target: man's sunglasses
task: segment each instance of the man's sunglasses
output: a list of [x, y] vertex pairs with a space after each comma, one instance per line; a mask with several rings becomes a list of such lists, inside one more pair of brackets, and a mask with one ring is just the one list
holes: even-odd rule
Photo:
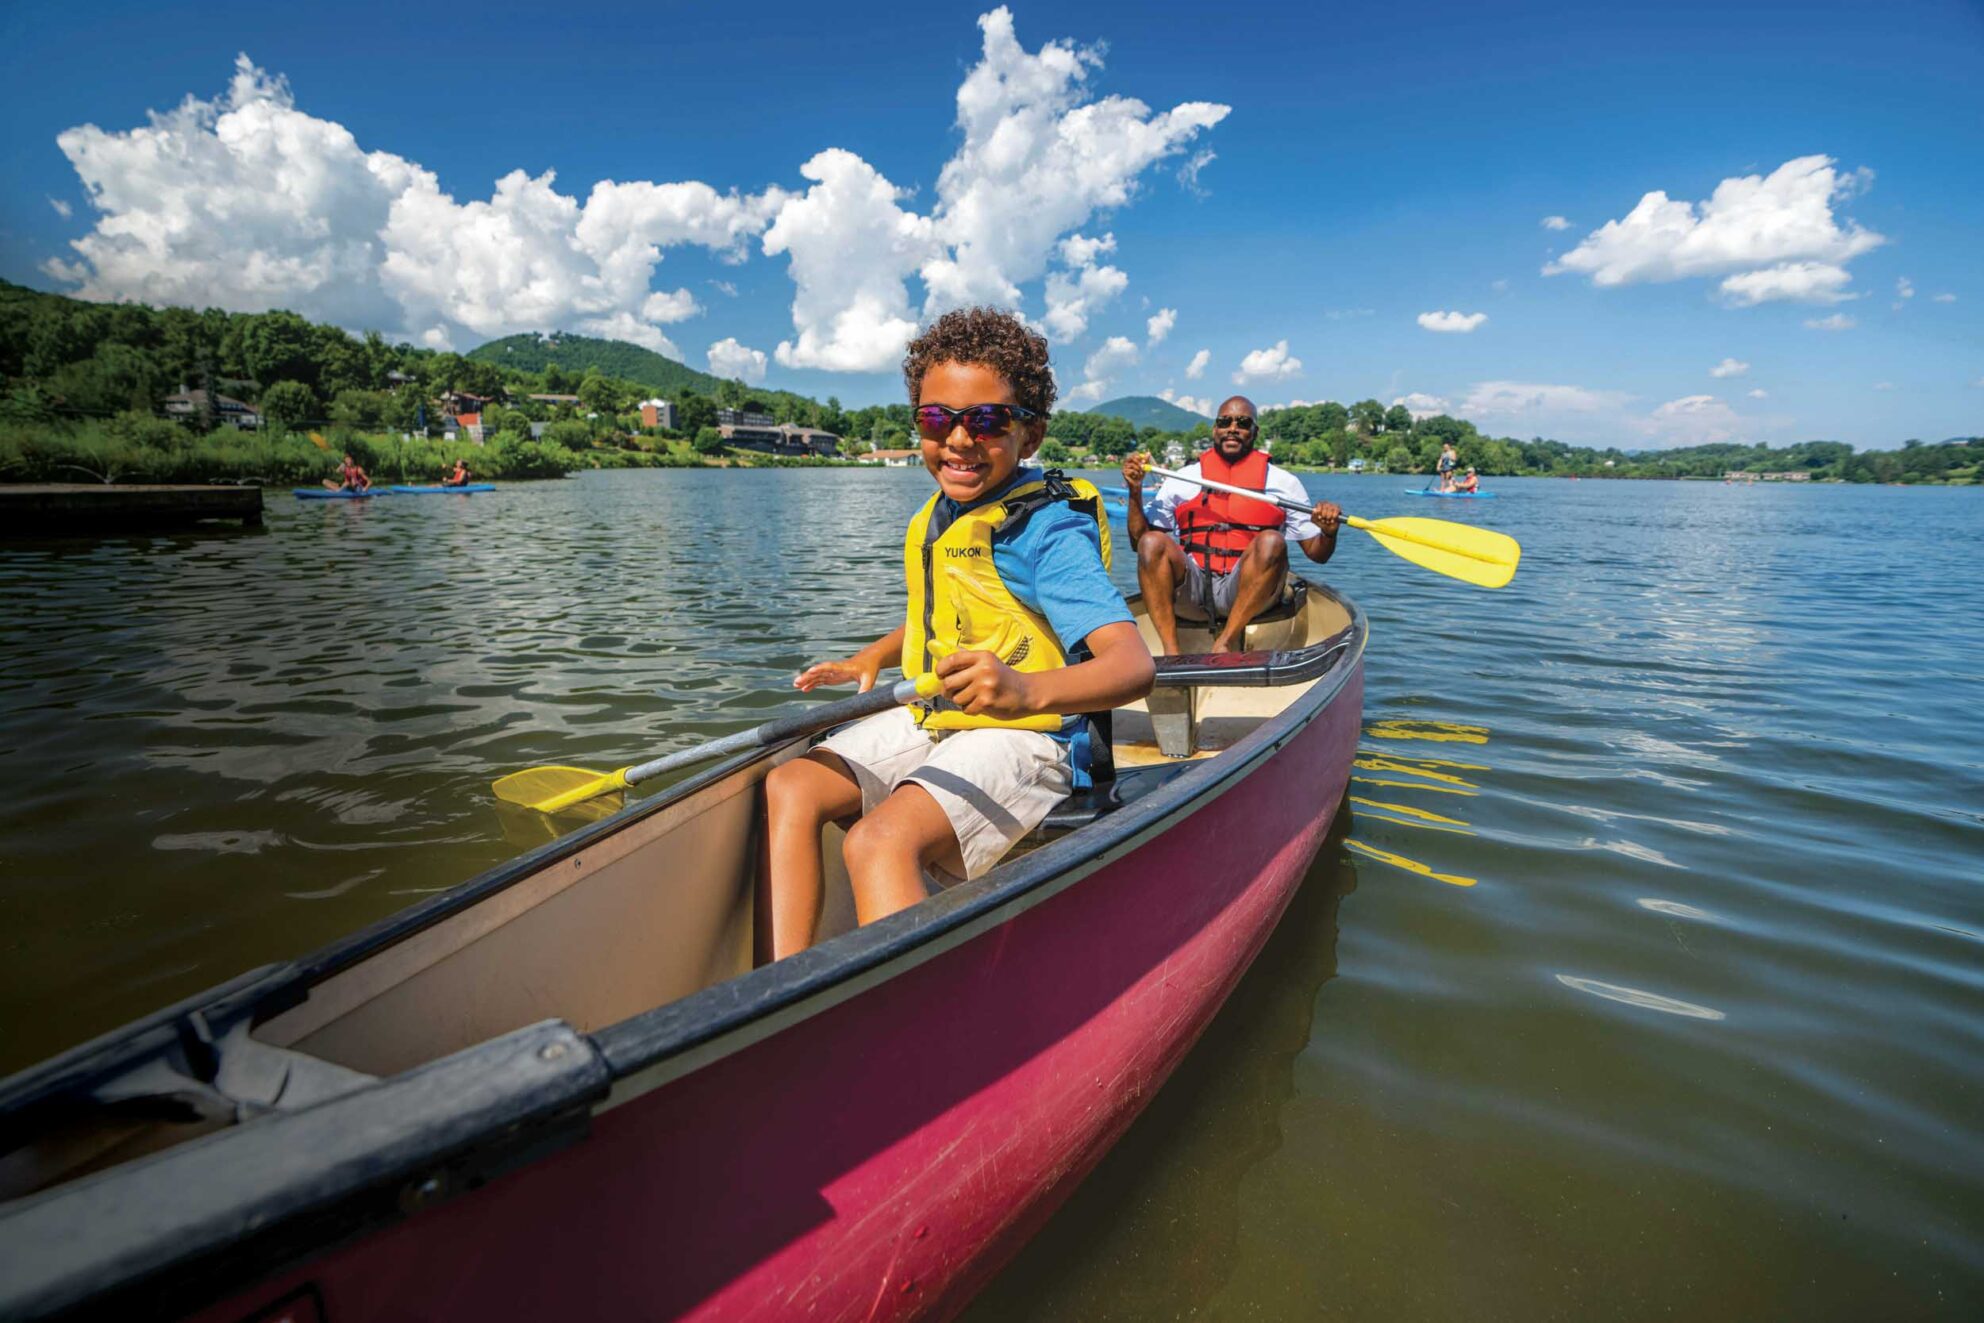
[[962, 424], [971, 438], [984, 439], [1004, 435], [1019, 421], [1031, 421], [1039, 416], [1036, 411], [1013, 404], [982, 404], [956, 409], [937, 404], [923, 404], [914, 411], [921, 438], [938, 442], [948, 437], [957, 426]]
[[1221, 415], [1216, 420], [1216, 426], [1220, 428], [1236, 428], [1242, 430], [1251, 430], [1255, 425], [1255, 418], [1251, 416], [1233, 415]]

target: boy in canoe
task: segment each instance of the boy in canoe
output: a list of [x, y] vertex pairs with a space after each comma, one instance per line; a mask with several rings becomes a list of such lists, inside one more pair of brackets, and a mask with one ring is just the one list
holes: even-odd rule
[[847, 727], [769, 774], [765, 785], [767, 830], [759, 896], [759, 959], [780, 959], [812, 944], [823, 901], [822, 830], [826, 823], [858, 814], [843, 847], [860, 923], [871, 922], [921, 901], [932, 881], [941, 886], [984, 874], [1088, 774], [1091, 756], [1105, 758], [1089, 718], [1147, 694], [1155, 665], [1106, 569], [1107, 514], [1094, 487], [1026, 464], [1042, 442], [1055, 391], [1045, 340], [1008, 313], [972, 308], [945, 314], [909, 346], [903, 370], [925, 464], [938, 489], [910, 522], [904, 542], [908, 605], [904, 624], [847, 659], [813, 664], [794, 678], [797, 689], [852, 682], [865, 692], [885, 667], [940, 677], [942, 694], [928, 703], [893, 710]]

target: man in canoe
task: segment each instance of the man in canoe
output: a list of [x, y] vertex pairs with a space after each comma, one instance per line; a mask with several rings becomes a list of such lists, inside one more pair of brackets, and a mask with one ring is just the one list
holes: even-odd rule
[[372, 485], [368, 475], [356, 462], [350, 452], [345, 452], [342, 457], [338, 490], [368, 491]]
[[1138, 551], [1138, 578], [1150, 619], [1165, 653], [1178, 654], [1177, 615], [1181, 605], [1217, 627], [1212, 652], [1238, 651], [1246, 624], [1288, 592], [1288, 541], [1297, 542], [1312, 562], [1325, 563], [1334, 552], [1341, 512], [1334, 502], [1316, 502], [1307, 515], [1288, 512], [1271, 501], [1278, 499], [1309, 505], [1311, 500], [1298, 479], [1257, 451], [1257, 412], [1251, 400], [1236, 395], [1220, 406], [1211, 445], [1182, 475], [1209, 479], [1262, 492], [1269, 500], [1254, 500], [1214, 491], [1177, 478], [1165, 478], [1147, 509], [1141, 497], [1148, 457], [1132, 453], [1123, 461], [1129, 534]]
[[1009, 313], [971, 308], [945, 314], [909, 346], [903, 372], [926, 466], [938, 489], [910, 522], [903, 544], [909, 606], [903, 624], [847, 659], [814, 664], [794, 678], [797, 689], [852, 682], [865, 692], [884, 668], [901, 665], [906, 678], [935, 673], [943, 687], [938, 698], [856, 722], [768, 774], [765, 786], [767, 828], [759, 897], [758, 958], [780, 959], [812, 944], [823, 904], [822, 828], [857, 814], [843, 847], [859, 920], [865, 924], [917, 903], [928, 894], [926, 877], [940, 886], [983, 874], [1089, 774], [1091, 754], [1106, 757], [1090, 718], [1149, 692], [1155, 665], [1106, 569], [1107, 513], [1094, 486], [1025, 464], [1042, 442], [1055, 391], [1045, 340]]
[[441, 485], [445, 487], [455, 487], [466, 486], [471, 480], [471, 475], [464, 461], [458, 458], [455, 462], [455, 467], [451, 473], [443, 477]]

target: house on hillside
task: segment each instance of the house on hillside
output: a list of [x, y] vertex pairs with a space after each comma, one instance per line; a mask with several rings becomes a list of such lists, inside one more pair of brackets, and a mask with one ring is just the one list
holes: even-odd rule
[[[238, 399], [216, 393], [212, 398], [212, 417], [216, 424], [242, 430], [255, 430], [261, 426], [261, 417], [254, 407]], [[182, 385], [179, 391], [166, 397], [163, 403], [163, 413], [168, 419], [197, 425], [207, 410], [207, 392], [203, 390], [188, 390]]]
[[718, 408], [717, 413], [717, 422], [719, 427], [730, 426], [753, 428], [773, 428], [777, 426], [773, 416], [767, 413], [731, 408]]
[[[765, 424], [720, 423], [717, 429], [727, 445], [735, 449], [786, 457], [833, 457], [838, 455], [840, 439], [836, 434], [792, 424], [770, 424], [768, 420]], [[752, 417], [768, 417], [764, 415], [748, 415]]]
[[673, 430], [677, 425], [677, 412], [675, 404], [663, 399], [656, 398], [641, 401], [638, 407], [643, 427]]
[[859, 457], [859, 463], [902, 468], [913, 467], [920, 463], [921, 451], [914, 449], [877, 449]]
[[480, 412], [456, 413], [447, 425], [444, 432], [445, 439], [454, 440], [459, 435], [465, 435], [467, 439], [478, 445], [484, 444], [484, 434], [483, 417]]

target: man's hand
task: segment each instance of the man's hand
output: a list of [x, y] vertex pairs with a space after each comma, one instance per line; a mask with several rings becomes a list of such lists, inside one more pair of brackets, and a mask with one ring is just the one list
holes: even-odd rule
[[1148, 455], [1136, 451], [1125, 456], [1122, 466], [1122, 471], [1126, 484], [1133, 492], [1139, 490], [1147, 471]]
[[1036, 715], [1041, 709], [1033, 702], [1029, 677], [1005, 665], [994, 653], [980, 651], [962, 651], [937, 659], [935, 670], [942, 681], [945, 696], [966, 713], [1010, 719]]
[[879, 660], [864, 652], [847, 659], [817, 663], [809, 667], [793, 679], [794, 688], [809, 692], [820, 685], [834, 685], [857, 682], [859, 692], [866, 693], [875, 684], [880, 668]]
[[1316, 504], [1311, 513], [1312, 520], [1326, 537], [1334, 537], [1337, 533], [1343, 512], [1335, 502], [1321, 501]]

